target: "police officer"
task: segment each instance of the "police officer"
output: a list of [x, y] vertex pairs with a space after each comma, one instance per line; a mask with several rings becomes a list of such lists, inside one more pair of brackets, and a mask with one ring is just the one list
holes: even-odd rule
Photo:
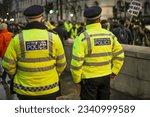
[[78, 30], [76, 22], [73, 22], [72, 24], [72, 28], [70, 30], [70, 37], [71, 39], [75, 39], [76, 35], [77, 37]]
[[12, 39], [5, 54], [2, 64], [6, 71], [10, 76], [13, 80], [13, 91], [18, 94], [17, 95], [19, 99], [24, 99], [22, 100], [30, 99], [30, 100], [34, 99], [38, 99], [38, 100], [42, 99], [51, 100], [56, 99], [56, 97], [60, 96], [59, 80], [59, 76], [63, 71], [66, 65], [66, 59], [64, 54], [64, 50], [60, 39], [58, 35], [51, 31], [48, 31], [46, 27], [42, 21], [43, 21], [43, 16], [44, 8], [41, 6], [37, 5], [33, 5], [28, 8], [24, 11], [24, 15], [25, 15], [28, 23], [25, 28], [24, 30], [23, 30]]
[[76, 84], [79, 91], [81, 85], [81, 90], [80, 95], [81, 99], [86, 100], [94, 100], [105, 99], [109, 99], [110, 91], [110, 79], [114, 79], [119, 72], [123, 64], [124, 58], [124, 53], [122, 49], [122, 47], [117, 40], [117, 38], [109, 31], [105, 29], [101, 28], [100, 20], [101, 12], [101, 8], [97, 6], [87, 8], [84, 12], [84, 16], [86, 19], [86, 28], [82, 33], [77, 36], [74, 42], [73, 47], [72, 57], [71, 64], [71, 71], [73, 79], [73, 80]]

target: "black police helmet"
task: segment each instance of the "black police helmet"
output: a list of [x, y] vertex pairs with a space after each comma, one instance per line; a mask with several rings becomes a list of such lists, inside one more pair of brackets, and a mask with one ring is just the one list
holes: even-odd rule
[[102, 9], [98, 6], [91, 6], [93, 7], [86, 8], [84, 12], [84, 17], [90, 20], [94, 20], [100, 17], [101, 15]]
[[29, 7], [22, 13], [27, 17], [32, 18], [37, 18], [41, 16], [44, 11], [44, 8], [42, 6], [38, 5], [33, 5]]

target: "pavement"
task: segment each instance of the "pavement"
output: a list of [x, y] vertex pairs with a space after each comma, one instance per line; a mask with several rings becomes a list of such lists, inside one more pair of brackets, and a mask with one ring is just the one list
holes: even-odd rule
[[[60, 80], [61, 88], [62, 96], [57, 98], [57, 100], [79, 100], [80, 98], [78, 94], [79, 94], [77, 90], [76, 91], [76, 87], [72, 80], [70, 72], [66, 72], [68, 71], [64, 72], [61, 76]], [[0, 100], [16, 100], [18, 99], [16, 95], [11, 95], [9, 92], [9, 84], [7, 83], [0, 83]], [[129, 95], [125, 94], [122, 93], [112, 89], [111, 90], [110, 100], [138, 100], [138, 98], [137, 97], [133, 97]], [[7, 77], [7, 81], [9, 80]]]

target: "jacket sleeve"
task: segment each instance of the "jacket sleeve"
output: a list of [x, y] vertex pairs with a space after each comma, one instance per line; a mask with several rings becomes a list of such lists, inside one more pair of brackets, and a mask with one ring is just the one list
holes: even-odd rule
[[2, 49], [4, 48], [3, 45], [3, 35], [0, 35], [0, 57], [2, 57]]
[[116, 37], [114, 37], [113, 44], [113, 52], [112, 67], [112, 72], [117, 75], [121, 69], [124, 61], [124, 52], [122, 47], [120, 43], [118, 42]]
[[54, 39], [55, 43], [54, 41], [55, 46], [54, 44], [55, 48], [56, 56], [56, 67], [57, 71], [59, 74], [60, 75], [64, 70], [66, 66], [66, 59], [63, 46], [61, 41], [58, 35], [55, 35]]
[[84, 54], [85, 50], [85, 44], [81, 41], [83, 37], [83, 35], [78, 36], [80, 37], [77, 36], [75, 40], [74, 40], [72, 52], [71, 67], [71, 72], [73, 79], [74, 83], [78, 83], [81, 82], [82, 67], [84, 60], [85, 52]]
[[15, 39], [12, 39], [9, 44], [4, 56], [3, 60], [2, 61], [2, 65], [5, 70], [10, 76], [14, 76], [16, 72], [17, 58], [16, 53], [16, 49], [14, 48], [18, 46], [15, 45]]

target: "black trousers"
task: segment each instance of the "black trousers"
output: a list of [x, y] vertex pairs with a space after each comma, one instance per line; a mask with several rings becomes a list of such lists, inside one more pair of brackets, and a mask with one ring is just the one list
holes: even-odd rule
[[80, 94], [81, 100], [109, 100], [110, 94], [110, 77], [109, 75], [107, 76], [100, 77], [98, 78], [94, 78], [82, 80], [81, 85], [81, 92]]
[[60, 91], [56, 92], [51, 94], [38, 96], [33, 96], [23, 95], [17, 94], [17, 96], [19, 99], [20, 100], [56, 100], [57, 97], [61, 96], [61, 95]]
[[3, 70], [2, 76], [1, 76], [3, 81], [6, 82], [7, 73], [4, 71]]

